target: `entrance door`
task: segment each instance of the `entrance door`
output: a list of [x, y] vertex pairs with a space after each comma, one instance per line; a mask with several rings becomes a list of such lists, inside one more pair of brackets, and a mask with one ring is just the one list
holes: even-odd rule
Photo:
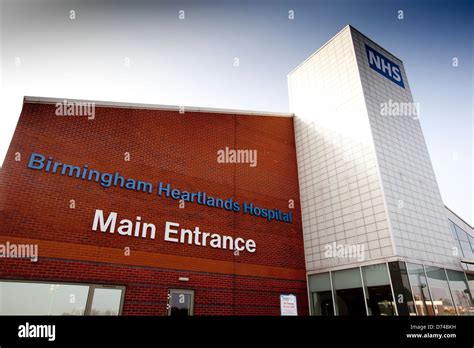
[[168, 295], [168, 303], [167, 307], [169, 316], [189, 316], [193, 315], [194, 299], [194, 290], [174, 289], [170, 289]]

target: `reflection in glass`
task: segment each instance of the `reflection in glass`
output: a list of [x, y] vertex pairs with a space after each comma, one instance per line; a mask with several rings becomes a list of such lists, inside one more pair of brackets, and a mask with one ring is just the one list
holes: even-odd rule
[[376, 316], [391, 316], [395, 315], [395, 307], [387, 267], [385, 263], [381, 264], [373, 265], [362, 267], [362, 272], [364, 283], [369, 315]]
[[474, 300], [474, 274], [469, 274], [467, 273], [465, 274], [467, 279], [469, 288], [470, 290], [471, 298], [473, 298]]
[[474, 315], [474, 305], [466, 278], [464, 272], [451, 270], [446, 270], [448, 276], [451, 293], [459, 315]]
[[455, 225], [451, 220], [447, 220], [449, 221], [449, 224], [450, 230], [454, 239], [456, 240], [458, 239], [455, 227]]
[[396, 300], [398, 315], [403, 316], [416, 316], [416, 311], [411, 291], [410, 286], [408, 275], [406, 267], [405, 262], [399, 261], [389, 262], [389, 266], [390, 276], [392, 281], [392, 285], [394, 293]]
[[452, 221], [448, 220], [450, 229], [455, 242], [455, 252], [456, 252], [454, 256], [464, 257], [463, 249], [462, 247], [456, 231], [456, 226]]
[[423, 266], [418, 264], [406, 263], [409, 276], [410, 283], [412, 288], [412, 292], [415, 303], [416, 310], [418, 315], [424, 316], [429, 315], [434, 315], [434, 311], [432, 306], [431, 299], [428, 289], [428, 285], [424, 271]]
[[322, 273], [322, 274], [309, 275], [309, 286], [310, 296], [312, 308], [311, 315], [334, 316], [333, 300], [331, 290], [330, 278], [329, 273]]
[[459, 226], [455, 224], [455, 227], [457, 234], [459, 240], [462, 241], [468, 242], [468, 234], [462, 229]]
[[119, 315], [120, 306], [121, 302], [122, 291], [123, 290], [119, 289], [95, 288], [94, 291], [91, 309], [90, 315], [96, 315], [115, 316]]
[[429, 266], [426, 269], [426, 274], [428, 278], [428, 282], [430, 291], [433, 299], [433, 307], [436, 315], [456, 315], [456, 312], [453, 303], [447, 280], [445, 270], [441, 268]]
[[363, 316], [367, 315], [365, 305], [360, 272], [359, 268], [349, 269], [332, 272], [333, 285], [336, 301], [336, 313], [339, 315], [350, 315]]
[[464, 257], [469, 259], [473, 258], [474, 254], [473, 253], [469, 242], [465, 241], [461, 241], [459, 242], [461, 247], [462, 251]]
[[0, 282], [0, 315], [84, 315], [85, 308], [88, 294], [89, 286], [61, 284], [25, 282]]

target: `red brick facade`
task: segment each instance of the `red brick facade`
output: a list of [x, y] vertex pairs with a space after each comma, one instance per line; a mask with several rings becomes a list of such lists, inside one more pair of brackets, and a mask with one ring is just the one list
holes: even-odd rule
[[[167, 290], [171, 288], [195, 289], [194, 314], [201, 315], [279, 315], [279, 294], [292, 293], [297, 295], [299, 315], [306, 315], [308, 311], [295, 144], [292, 118], [204, 112], [186, 112], [182, 115], [177, 111], [135, 108], [97, 107], [95, 118], [55, 116], [55, 104], [25, 103], [1, 173], [0, 242], [34, 242], [39, 244], [39, 261], [35, 263], [24, 260], [0, 259], [0, 279], [27, 279], [125, 285], [124, 315], [165, 315]], [[104, 188], [94, 182], [27, 168], [31, 152], [41, 153], [65, 164], [87, 165], [91, 168], [153, 183], [164, 182], [183, 190], [205, 192], [219, 198], [251, 202], [258, 206], [292, 212], [294, 221], [290, 224], [187, 202], [181, 209], [177, 200], [156, 195], [156, 186], [152, 194], [130, 191], [114, 187]], [[255, 240], [257, 247], [256, 253], [241, 252], [237, 257], [232, 251], [192, 245], [171, 243], [162, 240], [165, 221], [178, 222], [182, 227], [192, 229], [197, 225], [203, 231]], [[156, 240], [134, 238], [115, 234], [96, 232], [91, 229], [95, 209], [118, 212], [120, 218], [134, 219], [138, 214], [143, 221], [155, 224], [157, 228]], [[225, 148], [258, 150], [257, 165], [254, 169], [247, 164], [223, 164], [217, 162], [217, 151]], [[189, 277], [189, 282], [179, 282], [178, 277]], [[294, 208], [289, 209], [289, 200], [294, 200]], [[130, 255], [124, 255], [124, 248], [130, 248]], [[125, 160], [125, 153], [130, 153], [130, 161]], [[76, 208], [69, 207], [72, 199]]]

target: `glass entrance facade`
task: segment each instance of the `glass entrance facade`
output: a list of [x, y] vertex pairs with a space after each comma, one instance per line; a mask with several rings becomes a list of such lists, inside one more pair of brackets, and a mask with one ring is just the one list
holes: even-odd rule
[[334, 315], [375, 316], [412, 315], [422, 316], [431, 315], [474, 315], [474, 305], [470, 285], [472, 286], [471, 276], [459, 271], [398, 261], [309, 275], [308, 279], [311, 315], [330, 316]]
[[396, 310], [393, 296], [393, 292], [390, 284], [390, 280], [386, 264], [377, 264], [375, 265], [365, 266], [361, 268], [362, 272], [362, 278], [364, 283], [368, 314], [375, 316], [391, 316], [396, 315]]
[[432, 303], [431, 295], [428, 289], [428, 284], [426, 276], [422, 265], [407, 263], [407, 266], [411, 288], [415, 304], [416, 313], [420, 316], [433, 315], [435, 314]]
[[345, 270], [332, 272], [334, 294], [336, 305], [336, 315], [364, 315], [366, 312], [366, 307], [364, 301], [364, 294], [359, 267]]
[[334, 316], [334, 306], [332, 294], [332, 289], [330, 275], [329, 273], [324, 273], [320, 274], [317, 274], [309, 278], [309, 288], [312, 306], [311, 310], [314, 315], [329, 316]]

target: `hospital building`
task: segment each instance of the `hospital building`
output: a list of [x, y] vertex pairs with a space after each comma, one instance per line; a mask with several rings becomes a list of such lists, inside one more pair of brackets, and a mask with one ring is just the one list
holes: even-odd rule
[[250, 315], [383, 316], [474, 315], [474, 228], [443, 204], [403, 61], [352, 27], [347, 26], [288, 74], [290, 113], [74, 100], [61, 98], [25, 97], [22, 111], [0, 174], [0, 315]]

